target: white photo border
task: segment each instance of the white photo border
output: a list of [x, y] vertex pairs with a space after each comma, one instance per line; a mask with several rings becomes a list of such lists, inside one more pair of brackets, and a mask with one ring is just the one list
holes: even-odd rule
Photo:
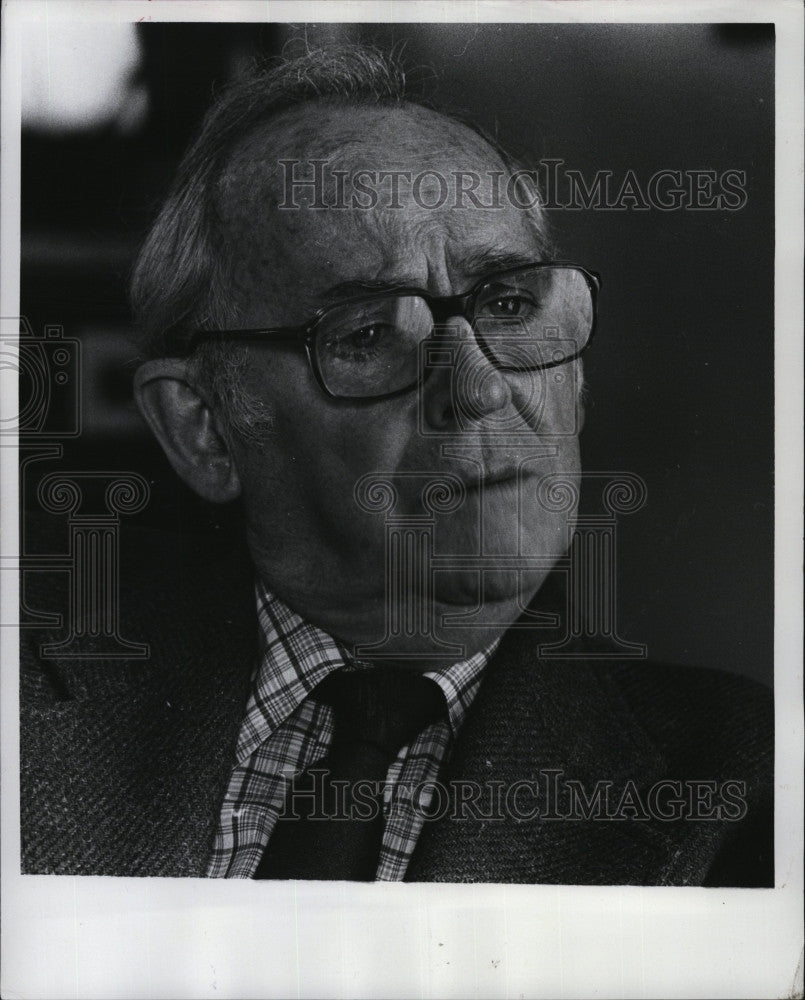
[[[14, 628], [2, 628], [2, 996], [10, 998], [408, 996], [593, 997], [802, 997], [803, 803], [802, 641], [803, 163], [803, 7], [792, 0], [700, 2], [493, 2], [325, 3], [126, 0], [10, 0], [3, 5], [2, 64], [2, 272], [0, 276], [0, 316], [19, 316], [19, 244], [20, 24], [27, 19], [63, 20], [282, 21], [774, 22], [776, 26], [776, 489], [775, 522], [776, 889], [739, 890], [619, 887], [406, 884], [372, 885], [231, 882], [226, 880], [81, 878], [19, 875], [18, 637]], [[12, 447], [0, 449], [3, 556], [14, 555], [17, 530], [17, 455]], [[0, 621], [16, 621], [18, 592], [14, 573], [3, 572]], [[16, 412], [16, 379], [2, 371], [2, 416]]]

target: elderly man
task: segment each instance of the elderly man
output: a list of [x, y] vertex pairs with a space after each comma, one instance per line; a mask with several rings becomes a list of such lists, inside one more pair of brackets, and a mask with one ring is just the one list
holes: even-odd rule
[[132, 292], [147, 357], [135, 376], [136, 401], [178, 475], [208, 502], [242, 504], [249, 568], [233, 552], [191, 551], [182, 539], [133, 563], [124, 608], [152, 644], [148, 664], [50, 668], [51, 690], [40, 676], [23, 711], [23, 852], [26, 871], [277, 878], [765, 885], [770, 879], [770, 722], [765, 700], [738, 678], [607, 658], [540, 659], [537, 649], [550, 619], [547, 579], [571, 543], [575, 505], [545, 502], [553, 488], [574, 492], [580, 473], [581, 357], [593, 334], [598, 277], [579, 265], [556, 261], [529, 177], [475, 128], [407, 99], [400, 69], [370, 49], [347, 48], [307, 55], [234, 86], [214, 105], [140, 256]]

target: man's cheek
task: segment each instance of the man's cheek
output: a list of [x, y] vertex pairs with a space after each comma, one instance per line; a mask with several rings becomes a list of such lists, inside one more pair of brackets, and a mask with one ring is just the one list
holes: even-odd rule
[[[374, 405], [366, 404], [356, 413], [350, 414], [348, 419], [323, 421], [319, 425], [324, 428], [320, 448], [327, 449], [334, 458], [333, 465], [345, 479], [351, 479], [353, 486], [361, 476], [374, 472], [389, 473], [408, 467], [406, 456], [410, 453], [412, 445], [416, 448], [421, 441], [416, 430], [415, 416], [403, 411], [391, 401]], [[436, 463], [433, 472], [438, 475], [440, 463]]]
[[578, 363], [571, 363], [552, 368], [510, 376], [508, 381], [512, 391], [513, 404], [528, 427], [541, 436], [569, 437], [577, 434], [581, 431], [579, 405], [582, 379], [581, 368]]

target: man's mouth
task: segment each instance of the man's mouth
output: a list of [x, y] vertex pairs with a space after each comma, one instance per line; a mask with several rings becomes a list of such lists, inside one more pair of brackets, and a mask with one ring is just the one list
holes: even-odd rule
[[517, 470], [504, 469], [496, 472], [487, 473], [480, 478], [480, 482], [487, 486], [493, 486], [511, 482], [516, 480], [518, 475]]
[[517, 467], [504, 467], [499, 469], [487, 471], [482, 473], [476, 478], [465, 484], [470, 489], [482, 486], [486, 488], [507, 485], [518, 482], [518, 480], [527, 478], [533, 474], [530, 470]]

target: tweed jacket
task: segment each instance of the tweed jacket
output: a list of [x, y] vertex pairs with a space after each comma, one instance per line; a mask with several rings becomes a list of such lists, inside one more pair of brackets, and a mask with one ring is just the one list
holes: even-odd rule
[[[713, 671], [638, 662], [540, 659], [536, 651], [544, 633], [514, 628], [507, 633], [491, 662], [443, 777], [450, 794], [470, 781], [481, 790], [472, 807], [425, 824], [406, 877], [416, 881], [677, 885], [773, 885], [771, 818], [773, 730], [770, 692], [758, 684]], [[64, 637], [64, 629], [24, 628], [21, 646], [21, 824], [23, 872], [131, 876], [204, 876], [256, 656], [257, 629], [248, 561], [230, 539], [133, 529], [124, 534], [121, 562], [120, 635], [149, 645], [147, 658], [108, 659], [101, 639], [86, 641], [86, 655], [71, 659], [42, 656], [41, 646]], [[520, 782], [545, 783], [545, 772], [580, 782], [589, 792], [599, 780], [644, 791], [660, 780], [742, 781], [748, 811], [742, 819], [571, 818], [491, 816], [493, 791]], [[36, 572], [24, 580], [23, 599], [28, 609], [53, 612], [65, 608], [66, 588], [59, 575]]]

